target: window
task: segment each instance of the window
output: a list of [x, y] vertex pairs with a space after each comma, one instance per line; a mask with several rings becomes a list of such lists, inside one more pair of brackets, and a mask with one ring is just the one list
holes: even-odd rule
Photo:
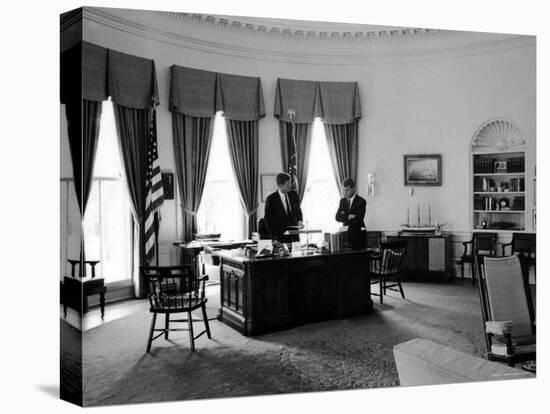
[[[101, 124], [94, 167], [92, 186], [86, 209], [83, 226], [87, 260], [101, 260], [96, 269], [96, 276], [105, 278], [107, 284], [131, 278], [131, 216], [126, 186], [122, 178], [122, 167], [119, 153], [113, 109], [111, 102], [103, 102]], [[61, 229], [65, 244], [61, 249], [62, 277], [69, 274], [71, 268], [67, 263], [67, 258], [78, 258], [80, 247], [80, 220], [73, 178], [64, 178], [61, 183]]]
[[[338, 208], [340, 197], [340, 192], [335, 180], [323, 126], [320, 120], [316, 119], [313, 123], [310, 161], [306, 188], [301, 205], [305, 224], [307, 223], [308, 228], [316, 230], [320, 229], [324, 232], [334, 232], [342, 225], [335, 221], [334, 217]], [[312, 235], [312, 241], [318, 238], [318, 235]]]
[[215, 118], [213, 135], [204, 191], [197, 215], [198, 233], [204, 234], [221, 233], [221, 238], [228, 240], [238, 240], [244, 238], [244, 214], [239, 195], [239, 190], [234, 175], [230, 158], [225, 126], [225, 120], [219, 112]]

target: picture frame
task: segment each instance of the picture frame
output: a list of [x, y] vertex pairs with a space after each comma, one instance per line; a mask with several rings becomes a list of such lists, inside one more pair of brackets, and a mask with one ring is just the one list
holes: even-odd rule
[[265, 175], [261, 175], [261, 202], [265, 202], [268, 196], [272, 193], [277, 190], [276, 178], [276, 174], [263, 174]]
[[174, 173], [170, 171], [162, 171], [161, 174], [163, 185], [164, 199], [167, 200], [173, 200], [174, 198]]
[[404, 186], [442, 186], [442, 159], [441, 154], [406, 154], [404, 157]]

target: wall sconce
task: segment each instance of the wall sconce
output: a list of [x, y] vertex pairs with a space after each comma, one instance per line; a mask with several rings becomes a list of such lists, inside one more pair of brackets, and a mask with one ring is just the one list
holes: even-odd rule
[[375, 185], [376, 181], [375, 174], [370, 172], [367, 175], [367, 195], [370, 196], [374, 197], [375, 195]]

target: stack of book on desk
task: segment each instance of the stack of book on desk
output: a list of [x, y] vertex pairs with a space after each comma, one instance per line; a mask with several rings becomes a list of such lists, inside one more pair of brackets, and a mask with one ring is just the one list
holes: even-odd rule
[[344, 244], [347, 232], [337, 232], [335, 233], [325, 233], [324, 238], [325, 242], [329, 244], [329, 250], [331, 253], [338, 252], [344, 250]]

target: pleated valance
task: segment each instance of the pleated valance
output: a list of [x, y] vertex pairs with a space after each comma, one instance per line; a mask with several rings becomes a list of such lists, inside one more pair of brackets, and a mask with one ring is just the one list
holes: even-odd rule
[[182, 67], [174, 65], [171, 68], [171, 82], [169, 104], [170, 111], [196, 117], [211, 117], [215, 115], [216, 109], [216, 73], [208, 71]]
[[325, 123], [334, 124], [347, 124], [353, 122], [357, 119], [361, 118], [361, 111], [358, 86], [358, 82], [319, 82], [319, 92], [318, 96], [320, 103], [320, 116]]
[[[323, 122], [334, 124], [345, 124], [350, 123], [361, 117], [360, 101], [357, 82], [323, 82], [283, 79], [278, 78], [277, 82], [274, 111], [274, 116], [280, 120], [288, 122], [292, 121], [298, 123], [311, 123], [316, 116], [322, 118]], [[290, 113], [294, 113], [294, 119], [290, 118]]]
[[236, 120], [253, 121], [265, 116], [263, 96], [260, 78], [225, 74], [173, 65], [171, 69], [170, 110], [190, 116], [201, 117], [213, 117], [217, 111], [223, 111], [226, 118]]
[[317, 86], [317, 82], [310, 81], [283, 79], [277, 79], [274, 113], [274, 116], [280, 120], [288, 122], [292, 120], [289, 116], [289, 108], [294, 115], [293, 122], [300, 123], [311, 123], [315, 117], [320, 116], [318, 106], [319, 102], [317, 94], [318, 90]]
[[66, 103], [74, 100], [79, 101], [82, 99], [99, 102], [106, 100], [108, 96], [107, 89], [107, 49], [87, 42], [83, 42], [74, 46], [61, 54], [60, 71], [62, 81], [60, 85], [61, 102]]
[[143, 109], [159, 103], [155, 65], [153, 60], [143, 58], [108, 49], [88, 42], [82, 42], [61, 54], [61, 103], [76, 99], [84, 99], [94, 101], [104, 101], [110, 96], [115, 103], [131, 108]]
[[235, 120], [248, 121], [258, 120], [265, 115], [265, 111], [262, 88], [260, 78], [225, 74], [218, 73], [216, 105], [218, 110], [224, 111], [224, 118]]
[[112, 50], [108, 50], [108, 90], [113, 102], [126, 107], [140, 109], [150, 108], [153, 104], [158, 105], [159, 101], [155, 65], [153, 60], [143, 58], [119, 52]]

